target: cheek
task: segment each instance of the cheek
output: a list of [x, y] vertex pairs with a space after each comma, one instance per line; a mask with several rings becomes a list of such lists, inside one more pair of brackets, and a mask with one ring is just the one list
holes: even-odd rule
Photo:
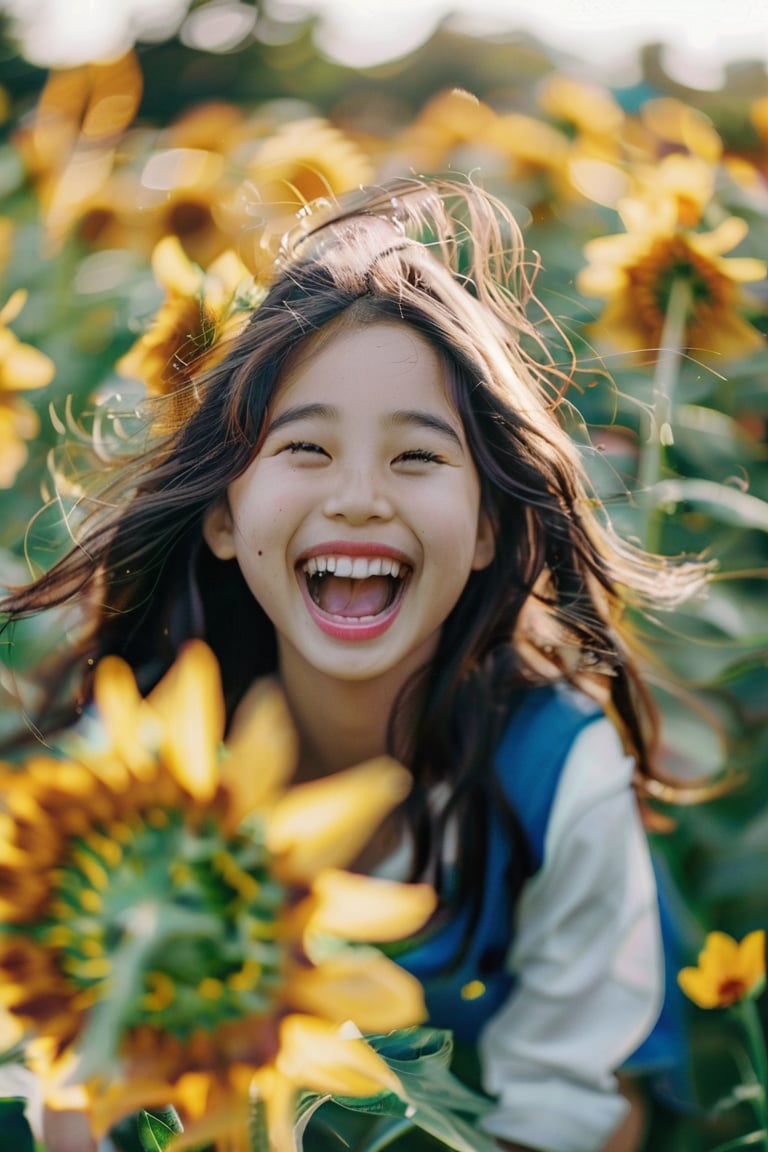
[[474, 557], [480, 514], [480, 495], [462, 488], [446, 494], [439, 500], [432, 502], [421, 519], [423, 526], [422, 538], [425, 548], [431, 548], [437, 551], [450, 552], [455, 558], [456, 565], [461, 565], [469, 557]]

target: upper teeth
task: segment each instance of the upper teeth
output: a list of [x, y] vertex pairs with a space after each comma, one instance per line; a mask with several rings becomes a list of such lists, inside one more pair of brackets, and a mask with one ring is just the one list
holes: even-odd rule
[[303, 563], [303, 570], [309, 575], [318, 575], [333, 574], [340, 577], [350, 577], [354, 579], [363, 579], [373, 576], [382, 575], [396, 577], [400, 575], [401, 565], [399, 561], [385, 557], [352, 557], [342, 556], [318, 556], [310, 558]]

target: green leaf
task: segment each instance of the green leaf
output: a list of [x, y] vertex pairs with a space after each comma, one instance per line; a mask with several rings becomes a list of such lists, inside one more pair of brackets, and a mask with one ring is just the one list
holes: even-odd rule
[[137, 1130], [144, 1152], [162, 1152], [170, 1143], [174, 1135], [182, 1131], [182, 1126], [174, 1109], [170, 1108], [164, 1110], [159, 1115], [143, 1110], [139, 1114], [137, 1120]]
[[27, 1101], [22, 1097], [0, 1098], [0, 1152], [34, 1152], [34, 1139], [25, 1112]]
[[705, 479], [671, 479], [657, 482], [645, 494], [637, 493], [637, 501], [649, 501], [654, 507], [684, 503], [692, 504], [699, 510], [724, 523], [744, 528], [768, 531], [768, 502], [738, 488]]
[[125, 1118], [113, 1127], [109, 1136], [120, 1152], [158, 1152], [166, 1148], [175, 1134], [183, 1131], [183, 1127], [174, 1108], [168, 1107], [150, 1111], [144, 1109]]
[[749, 1146], [762, 1145], [764, 1149], [768, 1148], [768, 1134], [765, 1130], [761, 1129], [744, 1135], [740, 1137], [717, 1146], [712, 1152], [729, 1152], [736, 1149]]
[[[333, 1097], [336, 1103], [347, 1109], [397, 1117], [426, 1132], [457, 1152], [498, 1152], [495, 1140], [479, 1131], [474, 1120], [492, 1109], [492, 1102], [468, 1088], [449, 1071], [453, 1044], [450, 1032], [431, 1028], [414, 1028], [366, 1039], [398, 1076], [403, 1088], [402, 1097], [386, 1092], [364, 1100], [345, 1097]], [[402, 1124], [387, 1128], [387, 1142], [399, 1135]], [[374, 1150], [381, 1146], [377, 1138], [372, 1146]], [[372, 1152], [366, 1145], [364, 1152]]]

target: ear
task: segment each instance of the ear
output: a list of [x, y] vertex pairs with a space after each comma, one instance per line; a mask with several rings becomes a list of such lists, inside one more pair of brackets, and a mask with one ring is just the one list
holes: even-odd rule
[[234, 558], [236, 554], [234, 542], [234, 526], [226, 494], [224, 494], [204, 512], [203, 523], [203, 537], [211, 551], [218, 559], [225, 560]]
[[493, 523], [489, 514], [481, 508], [479, 514], [475, 550], [472, 567], [475, 571], [487, 568], [495, 558], [495, 532]]

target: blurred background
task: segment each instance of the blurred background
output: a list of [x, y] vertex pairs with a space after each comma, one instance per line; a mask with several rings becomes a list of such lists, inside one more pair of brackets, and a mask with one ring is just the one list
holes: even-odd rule
[[[241, 277], [266, 285], [280, 237], [304, 203], [401, 174], [467, 173], [512, 205], [537, 261], [542, 332], [555, 337], [547, 312], [565, 333], [563, 364], [573, 350], [577, 365], [568, 394], [593, 480], [618, 531], [670, 556], [702, 553], [719, 566], [708, 598], [639, 625], [655, 658], [647, 677], [664, 715], [662, 764], [685, 781], [727, 776], [735, 786], [715, 800], [656, 809], [658, 849], [680, 891], [681, 958], [691, 963], [711, 927], [740, 936], [765, 925], [768, 884], [768, 599], [765, 594], [768, 517], [768, 282], [768, 5], [760, 0], [702, 0], [696, 5], [558, 0], [3, 0], [0, 11], [0, 584], [19, 582], [50, 564], [69, 543], [87, 496], [86, 473], [106, 469], [130, 439], [139, 400], [178, 385], [191, 362], [198, 367], [238, 309]], [[681, 1100], [673, 1084], [655, 1105], [648, 1149], [699, 1152], [740, 1136], [752, 1126], [749, 1102], [722, 1101], [742, 1080], [740, 1041], [721, 1012], [690, 1011], [696, 1096]], [[35, 664], [55, 649], [62, 627], [38, 619], [2, 647], [5, 729], [13, 724], [12, 688], [33, 684]]]

